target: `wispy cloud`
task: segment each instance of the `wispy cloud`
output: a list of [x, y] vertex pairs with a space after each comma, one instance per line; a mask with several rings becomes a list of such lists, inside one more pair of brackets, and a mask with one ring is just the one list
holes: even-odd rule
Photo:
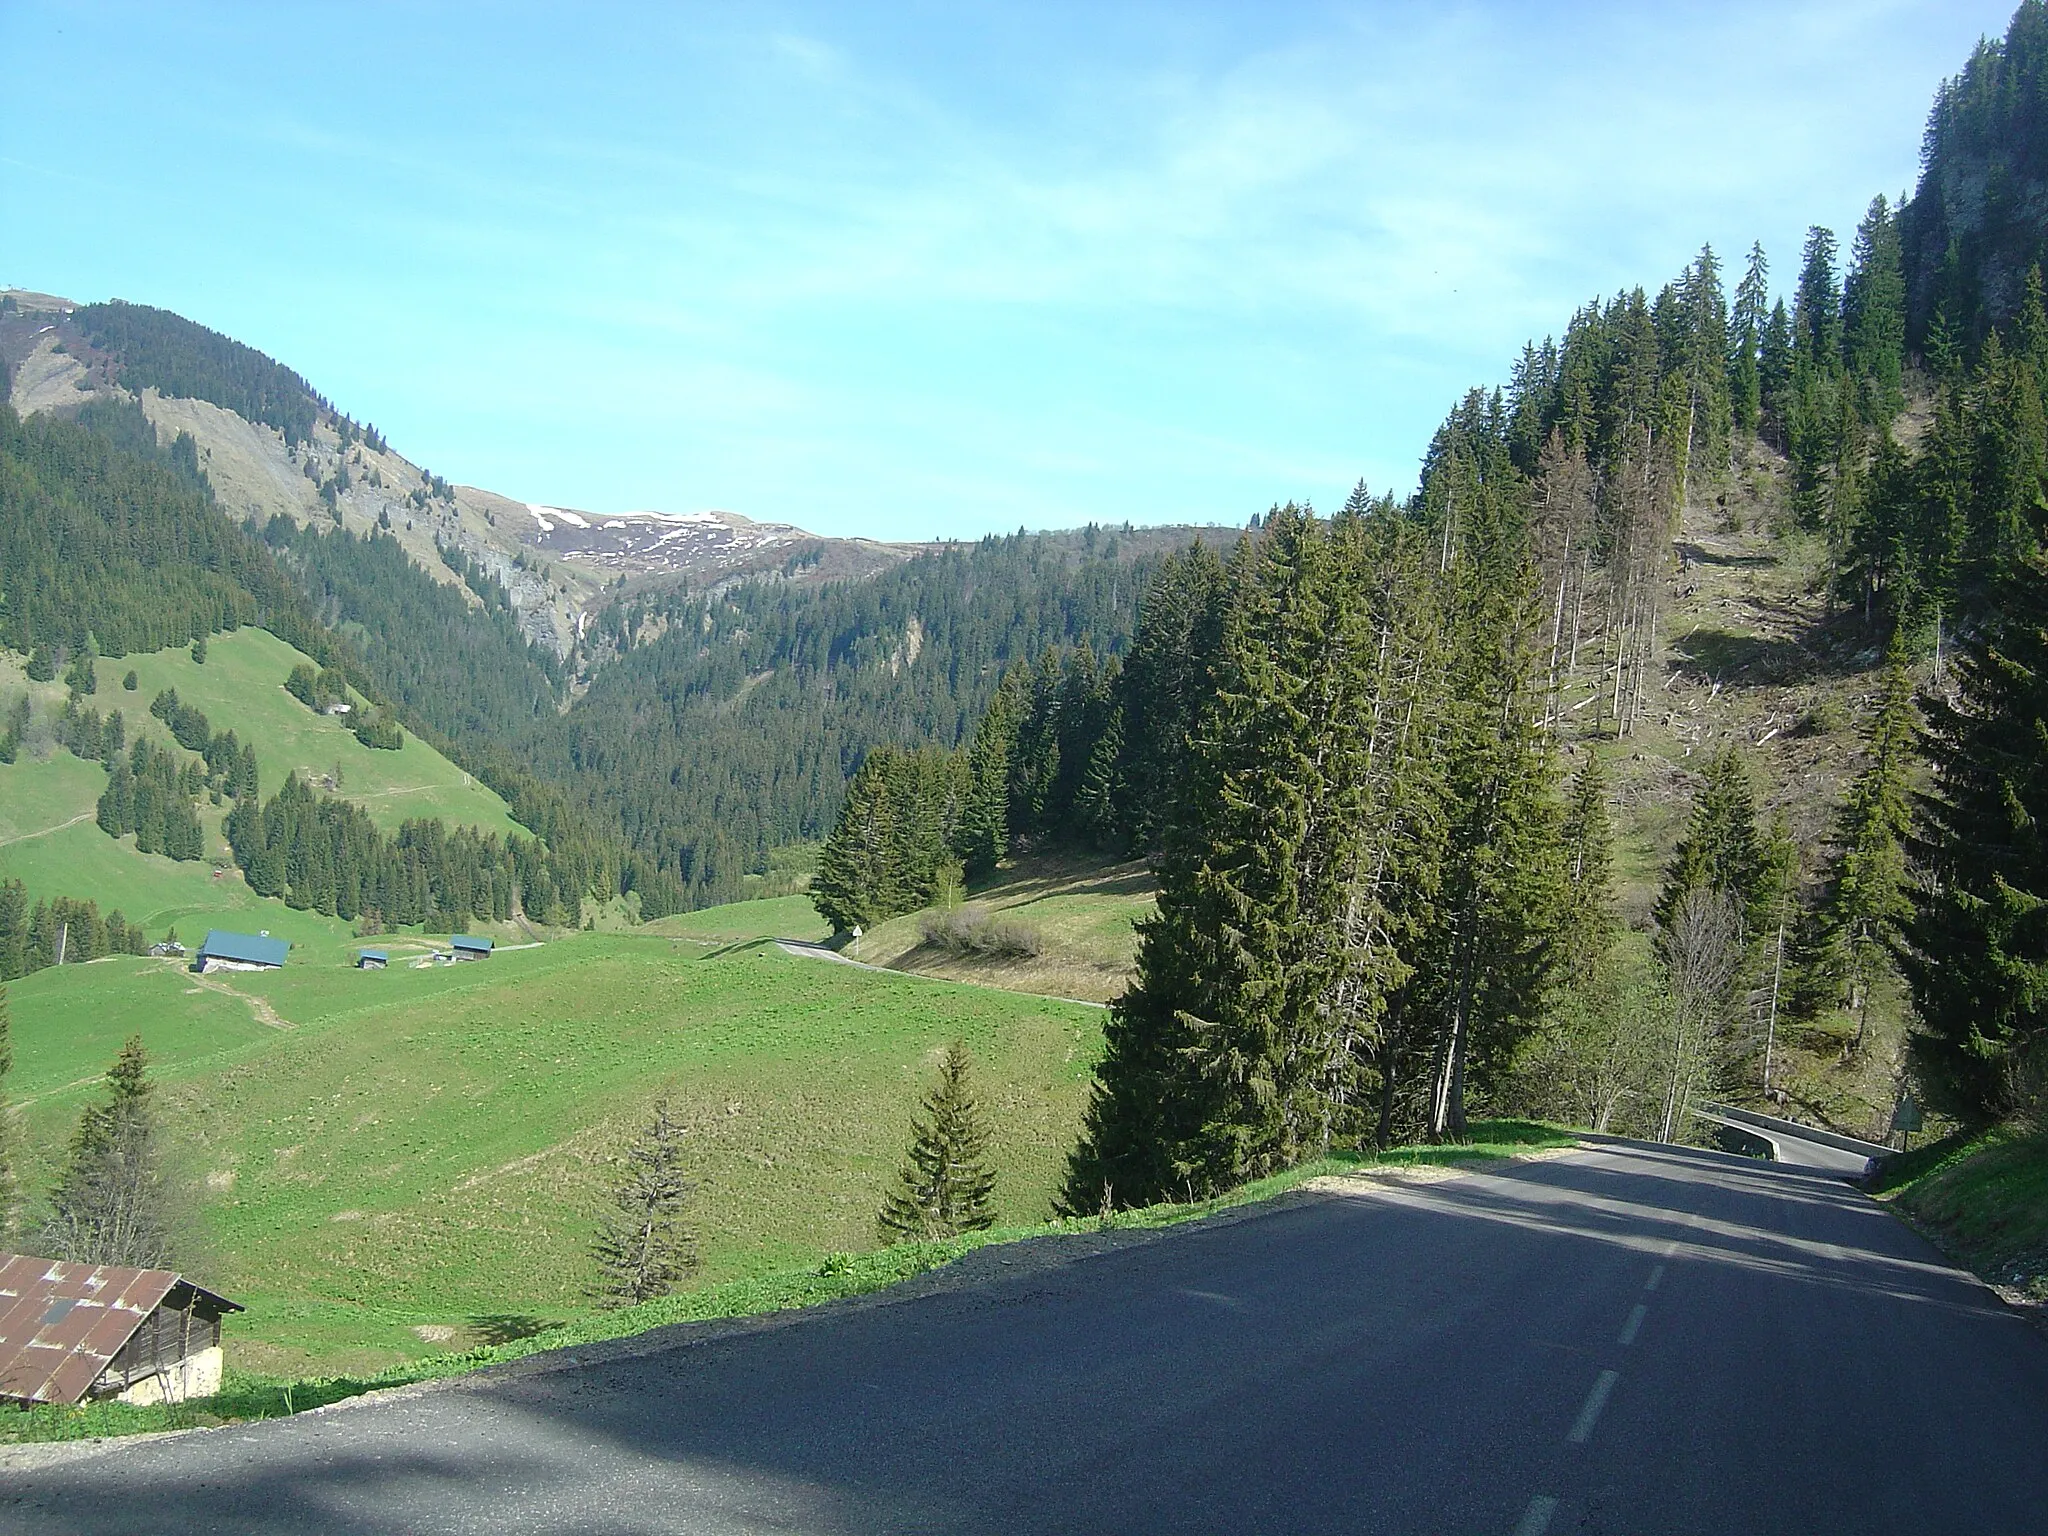
[[[848, 531], [933, 533], [1035, 521], [1245, 515], [1282, 496], [1336, 494], [1355, 475], [1404, 486], [1432, 425], [1465, 385], [1500, 378], [1522, 338], [1557, 330], [1585, 298], [1666, 278], [1709, 238], [1731, 259], [1762, 236], [1786, 275], [1806, 222], [1849, 223], [1869, 195], [1909, 181], [1928, 95], [1981, 31], [2002, 28], [2007, 0], [1837, 0], [1769, 5], [1003, 5], [865, 10], [803, 3], [542, 10], [375, 7], [308, 44], [303, 30], [254, 28], [233, 8], [170, 20], [150, 9], [47, 10], [23, 0], [22, 45], [85, 49], [101, 61], [95, 112], [80, 116], [55, 77], [28, 72], [0, 103], [0, 129], [23, 166], [119, 186], [88, 222], [38, 219], [19, 245], [22, 281], [159, 299], [273, 349], [438, 468], [521, 495], [585, 506], [719, 505]], [[175, 179], [136, 146], [178, 144]]]

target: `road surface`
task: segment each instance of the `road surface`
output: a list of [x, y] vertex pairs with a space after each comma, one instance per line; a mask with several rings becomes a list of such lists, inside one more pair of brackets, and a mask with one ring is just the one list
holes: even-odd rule
[[1608, 1143], [1448, 1180], [1302, 1195], [1163, 1234], [1104, 1234], [987, 1249], [904, 1290], [777, 1319], [697, 1328], [525, 1362], [417, 1395], [125, 1448], [0, 1478], [0, 1529], [27, 1532], [749, 1532], [1187, 1533], [1714, 1533], [2026, 1533], [2048, 1531], [2048, 1342], [1865, 1197], [1833, 1178], [1712, 1153]]

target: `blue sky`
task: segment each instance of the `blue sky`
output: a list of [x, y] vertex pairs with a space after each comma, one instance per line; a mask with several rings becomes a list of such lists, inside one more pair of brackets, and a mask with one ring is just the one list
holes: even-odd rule
[[0, 99], [0, 284], [164, 305], [271, 352], [433, 471], [519, 498], [600, 510], [720, 508], [837, 534], [916, 538], [1125, 520], [1235, 522], [1290, 496], [1332, 506], [1354, 480], [1405, 492], [1431, 431], [1466, 386], [1500, 382], [1523, 339], [1557, 330], [1585, 298], [1669, 278], [1708, 240], [1731, 266], [1761, 237], [1785, 288], [1809, 222], [1849, 232], [1873, 193], [1909, 190], [1932, 91], [2010, 17], [2008, 0], [1668, 5], [992, 4], [132, 6], [0, 0], [13, 66]]

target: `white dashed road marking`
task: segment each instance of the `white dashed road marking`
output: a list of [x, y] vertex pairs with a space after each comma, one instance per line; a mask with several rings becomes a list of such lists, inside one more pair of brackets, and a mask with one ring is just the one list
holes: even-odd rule
[[1545, 1536], [1558, 1506], [1557, 1499], [1544, 1496], [1533, 1497], [1521, 1520], [1515, 1528], [1514, 1536]]
[[1619, 1372], [1605, 1369], [1595, 1383], [1568, 1437], [1570, 1444], [1583, 1444], [1588, 1441], [1612, 1390], [1619, 1380]]
[[1633, 1309], [1618, 1338], [1618, 1343], [1625, 1347], [1633, 1343], [1647, 1315], [1647, 1306], [1638, 1303]]

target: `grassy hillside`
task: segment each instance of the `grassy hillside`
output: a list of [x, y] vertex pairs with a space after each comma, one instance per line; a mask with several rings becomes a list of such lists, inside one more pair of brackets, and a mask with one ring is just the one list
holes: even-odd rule
[[[382, 828], [393, 831], [407, 818], [439, 818], [504, 835], [520, 829], [499, 797], [437, 752], [409, 736], [399, 751], [374, 750], [362, 745], [339, 719], [317, 715], [283, 690], [288, 674], [309, 659], [265, 630], [246, 628], [211, 639], [205, 665], [195, 664], [184, 648], [102, 663], [98, 706], [123, 709], [133, 726], [139, 718], [168, 741], [168, 734], [146, 711], [160, 689], [175, 688], [181, 699], [206, 711], [216, 730], [230, 728], [255, 746], [266, 799], [292, 771], [324, 788], [361, 805]], [[140, 682], [132, 695], [121, 688], [120, 676], [132, 667]]]
[[587, 1246], [613, 1154], [657, 1093], [672, 1093], [694, 1141], [701, 1188], [693, 1213], [707, 1285], [874, 1245], [873, 1212], [904, 1151], [909, 1117], [946, 1040], [963, 1037], [982, 1064], [1005, 1222], [1043, 1218], [1077, 1125], [1100, 1035], [1097, 1010], [793, 959], [767, 946], [733, 947], [588, 933], [465, 967], [357, 973], [335, 952], [274, 974], [195, 978], [165, 963], [124, 958], [35, 974], [10, 988], [17, 1054], [13, 1091], [23, 1099], [35, 1190], [123, 1034], [139, 1029], [153, 1054], [209, 1254], [198, 1267], [251, 1309], [234, 1327], [238, 1364], [266, 1370], [367, 1369], [460, 1342], [484, 1342], [587, 1313]]
[[644, 932], [661, 936], [723, 942], [763, 938], [785, 938], [816, 942], [830, 937], [830, 925], [821, 918], [808, 895], [789, 895], [724, 904], [673, 916], [645, 925]]
[[[412, 817], [436, 817], [502, 834], [520, 830], [500, 798], [428, 746], [410, 737], [396, 752], [365, 748], [339, 720], [314, 714], [282, 689], [285, 676], [306, 657], [264, 630], [247, 628], [212, 638], [206, 664], [195, 664], [185, 648], [100, 662], [96, 709], [121, 711], [129, 730], [168, 743], [170, 734], [148, 711], [159, 690], [172, 688], [207, 714], [215, 730], [231, 729], [255, 747], [266, 798], [295, 770], [321, 789], [355, 801], [387, 830]], [[94, 822], [95, 805], [107, 782], [104, 770], [50, 744], [44, 732], [10, 765], [0, 765], [0, 878], [20, 878], [34, 895], [89, 898], [140, 923], [154, 937], [173, 925], [188, 939], [207, 926], [263, 927], [298, 944], [336, 945], [347, 941], [348, 924], [258, 897], [244, 883], [219, 834], [226, 807], [199, 805], [213, 857], [205, 861], [180, 861], [136, 852], [133, 838], [109, 839]], [[19, 656], [0, 654], [0, 699], [28, 689], [46, 712], [62, 706], [63, 686], [27, 682]], [[134, 691], [122, 688], [122, 677], [132, 668], [139, 679]]]
[[1122, 992], [1136, 959], [1135, 923], [1152, 909], [1154, 882], [1142, 861], [1107, 866], [1081, 858], [1039, 857], [1007, 862], [994, 879], [967, 894], [966, 905], [1026, 934], [1040, 951], [1029, 957], [1000, 958], [976, 954], [926, 937], [930, 919], [945, 916], [934, 909], [899, 917], [876, 926], [848, 948], [847, 954], [864, 962], [920, 974], [967, 980], [1017, 991], [1104, 1003]]

